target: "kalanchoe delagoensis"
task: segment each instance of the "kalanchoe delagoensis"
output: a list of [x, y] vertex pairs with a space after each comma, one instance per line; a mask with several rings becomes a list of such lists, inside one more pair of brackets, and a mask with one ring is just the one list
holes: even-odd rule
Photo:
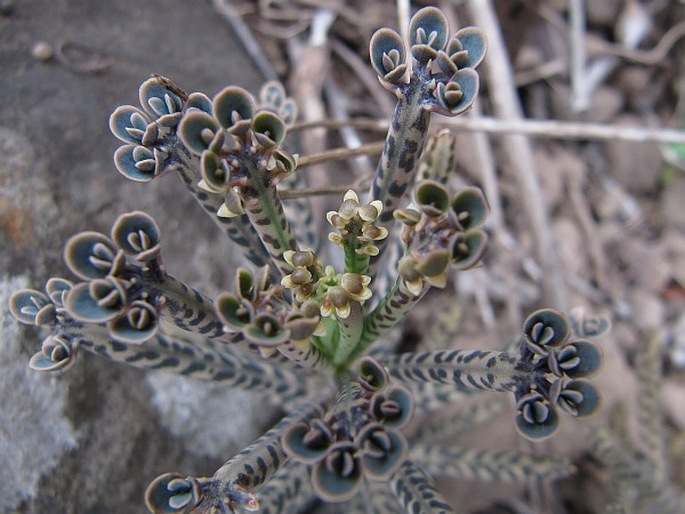
[[[343, 253], [338, 265], [327, 262], [326, 251], [298, 231], [309, 212], [290, 218], [281, 200], [278, 185], [296, 173], [297, 159], [284, 148], [297, 109], [280, 85], [270, 82], [254, 97], [240, 87], [229, 86], [210, 99], [202, 93], [187, 94], [164, 77], [153, 77], [140, 86], [140, 107], [119, 106], [110, 118], [110, 129], [124, 144], [115, 154], [115, 166], [125, 177], [142, 183], [174, 172], [253, 266], [238, 266], [231, 290], [212, 299], [170, 275], [162, 260], [162, 233], [152, 217], [138, 210], [121, 215], [108, 235], [88, 230], [69, 239], [63, 256], [77, 282], [51, 278], [43, 291], [23, 290], [12, 296], [10, 309], [19, 321], [44, 327], [49, 333], [29, 364], [40, 371], [65, 370], [84, 349], [136, 367], [165, 370], [260, 393], [286, 411], [282, 420], [207, 478], [166, 472], [150, 483], [146, 495], [147, 506], [154, 513], [269, 512], [303, 512], [313, 501], [347, 502], [353, 512], [366, 497], [376, 512], [451, 512], [428, 474], [498, 480], [553, 479], [572, 471], [565, 459], [539, 458], [515, 452], [487, 452], [439, 446], [424, 426], [412, 436], [407, 429], [413, 417], [452, 401], [460, 392], [486, 390], [510, 393], [516, 401], [515, 427], [532, 440], [550, 435], [559, 424], [559, 410], [581, 418], [597, 410], [600, 395], [587, 379], [599, 368], [601, 353], [564, 315], [552, 310], [537, 310], [526, 320], [517, 352], [446, 349], [395, 354], [395, 339], [404, 318], [432, 288], [444, 288], [453, 274], [479, 265], [487, 244], [488, 203], [480, 189], [468, 186], [454, 193], [447, 184], [453, 161], [454, 136], [443, 131], [427, 140], [431, 113], [454, 116], [468, 109], [476, 98], [479, 80], [475, 68], [486, 53], [483, 32], [469, 27], [450, 36], [444, 14], [430, 6], [412, 16], [407, 43], [392, 29], [380, 29], [371, 40], [371, 62], [383, 85], [397, 95], [397, 105], [368, 200], [349, 189], [337, 209], [326, 214], [332, 250]], [[382, 259], [399, 247], [400, 257], [381, 268]], [[487, 420], [487, 412], [473, 411], [473, 419]]]

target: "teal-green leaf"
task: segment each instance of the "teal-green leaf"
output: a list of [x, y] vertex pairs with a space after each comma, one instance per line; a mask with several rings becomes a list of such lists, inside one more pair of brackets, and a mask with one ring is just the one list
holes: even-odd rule
[[456, 72], [446, 84], [440, 82], [435, 90], [435, 94], [439, 107], [438, 112], [445, 115], [454, 116], [463, 113], [471, 107], [477, 96], [479, 88], [479, 76], [472, 68], [464, 68]]
[[252, 322], [254, 315], [254, 309], [250, 303], [233, 295], [226, 293], [221, 293], [215, 300], [215, 309], [219, 317], [226, 327], [235, 331], [241, 331]]
[[142, 211], [133, 211], [119, 216], [116, 220], [111, 230], [111, 236], [114, 243], [127, 254], [133, 256], [137, 261], [146, 262], [152, 260], [159, 254], [160, 248], [160, 233], [159, 228], [154, 219], [149, 215]]
[[189, 95], [185, 105], [185, 110], [193, 108], [197, 109], [211, 115], [213, 111], [212, 101], [207, 95], [198, 92], [194, 92]]
[[128, 179], [133, 181], [142, 183], [151, 181], [159, 172], [160, 164], [154, 151], [150, 150], [145, 147], [130, 144], [121, 146], [114, 152], [114, 163], [118, 172]]
[[601, 401], [600, 395], [593, 384], [585, 380], [571, 380], [562, 387], [558, 396], [557, 403], [559, 406], [572, 415], [581, 418], [586, 417], [596, 412], [600, 405]]
[[389, 381], [389, 377], [387, 372], [383, 366], [377, 361], [371, 357], [367, 356], [360, 360], [359, 367], [359, 382], [362, 388], [370, 392], [377, 392], [386, 388]]
[[414, 197], [416, 203], [422, 212], [431, 217], [436, 217], [446, 212], [450, 205], [450, 196], [445, 186], [438, 182], [433, 180], [423, 180], [416, 186]]
[[178, 127], [178, 133], [183, 143], [189, 150], [198, 155], [210, 147], [212, 142], [220, 128], [216, 120], [209, 114], [200, 110], [192, 109], [185, 114]]
[[284, 328], [280, 322], [272, 315], [267, 313], [263, 313], [256, 316], [251, 324], [246, 327], [243, 331], [244, 337], [260, 346], [270, 347], [279, 345], [284, 343], [290, 339], [290, 331]]
[[179, 96], [164, 85], [162, 81], [157, 77], [153, 77], [142, 83], [139, 89], [139, 101], [144, 110], [158, 118], [163, 116], [180, 112], [182, 108], [182, 102]]
[[13, 293], [10, 298], [9, 303], [9, 309], [12, 315], [20, 322], [31, 325], [37, 324], [36, 319], [43, 310], [52, 307], [52, 303], [47, 295], [40, 291], [28, 289], [23, 289]]
[[278, 115], [268, 111], [261, 111], [255, 115], [252, 121], [252, 128], [258, 144], [266, 149], [270, 149], [279, 146], [285, 137], [286, 133], [285, 124]]
[[71, 237], [65, 246], [64, 253], [64, 258], [67, 265], [72, 272], [81, 279], [87, 280], [103, 278], [111, 274], [116, 274], [123, 264], [124, 257], [111, 240], [103, 234], [92, 231], [85, 231]]
[[573, 379], [590, 377], [598, 371], [601, 365], [602, 357], [601, 352], [597, 346], [589, 341], [585, 340], [574, 340], [554, 352], [554, 357], [560, 372]]
[[320, 420], [313, 420], [310, 424], [304, 423], [298, 423], [287, 428], [281, 438], [281, 443], [285, 452], [292, 457], [299, 461], [311, 464], [319, 461], [327, 454], [333, 442], [333, 436], [327, 426]]
[[402, 386], [395, 385], [390, 387], [385, 391], [378, 393], [374, 396], [373, 402], [371, 410], [376, 420], [383, 425], [395, 429], [399, 429], [406, 425], [410, 420], [414, 411], [414, 407], [413, 396], [409, 390]]
[[408, 446], [406, 439], [397, 431], [378, 424], [370, 424], [363, 429], [357, 437], [362, 455], [361, 459], [364, 466], [364, 474], [372, 480], [387, 480], [390, 476], [406, 458]]
[[63, 307], [64, 305], [66, 296], [73, 287], [73, 283], [65, 279], [54, 277], [48, 280], [45, 287], [45, 290], [52, 302], [58, 307]]
[[224, 192], [230, 179], [230, 172], [225, 160], [221, 159], [217, 154], [210, 150], [206, 150], [201, 154], [200, 165], [201, 175], [205, 182], [206, 187], [216, 193]]
[[487, 49], [487, 39], [484, 32], [480, 29], [476, 27], [466, 27], [461, 29], [453, 36], [453, 40], [458, 41], [459, 45], [452, 46], [452, 41], [448, 44], [447, 53], [452, 57], [453, 53], [449, 52], [452, 48], [466, 51], [466, 54], [459, 53], [454, 63], [460, 68], [475, 68], [481, 63], [485, 56]]
[[176, 473], [164, 473], [150, 483], [145, 493], [145, 501], [148, 508], [153, 514], [189, 514], [201, 499], [201, 493], [199, 485], [196, 480], [190, 477], [185, 478]]
[[141, 344], [150, 339], [157, 333], [158, 327], [158, 316], [157, 311], [153, 306], [146, 302], [138, 300], [131, 303], [124, 316], [120, 316], [109, 322], [108, 329], [113, 339], [124, 344]]
[[148, 125], [149, 121], [146, 114], [134, 107], [129, 105], [124, 105], [116, 108], [109, 118], [109, 127], [114, 136], [125, 143], [136, 145], [140, 145]]
[[126, 292], [120, 282], [111, 276], [103, 279], [96, 279], [90, 282], [85, 282], [75, 285], [67, 297], [66, 308], [72, 317], [80, 321], [96, 323], [104, 323], [122, 315], [126, 308]]
[[466, 187], [459, 191], [454, 197], [451, 203], [451, 208], [458, 226], [461, 230], [466, 231], [481, 227], [485, 222], [489, 214], [489, 208], [484, 195], [479, 188], [471, 187]]
[[486, 233], [481, 230], [478, 229], [458, 234], [454, 241], [452, 246], [451, 259], [452, 266], [460, 270], [467, 269], [477, 265], [485, 251], [488, 239]]
[[566, 317], [561, 313], [552, 309], [541, 309], [530, 314], [524, 323], [523, 331], [528, 345], [532, 351], [546, 353], [548, 348], [553, 348], [559, 346], [566, 341], [570, 333], [570, 326]]
[[75, 360], [77, 345], [71, 345], [61, 337], [55, 336], [50, 336], [43, 341], [41, 351], [33, 355], [29, 362], [29, 367], [34, 370], [39, 371], [51, 371], [64, 370], [71, 366]]
[[406, 57], [406, 53], [403, 40], [399, 34], [391, 29], [384, 28], [375, 32], [370, 41], [370, 57], [372, 66], [378, 75], [383, 79], [392, 83], [399, 83], [407, 71]]
[[446, 43], [449, 32], [448, 22], [445, 16], [441, 10], [435, 7], [425, 7], [416, 12], [411, 18], [408, 31], [409, 37], [409, 43], [412, 48], [415, 45], [425, 45], [437, 51], [443, 49]]
[[250, 121], [254, 113], [254, 103], [250, 94], [242, 88], [235, 86], [231, 86], [224, 89], [215, 96], [213, 100], [213, 112], [216, 119], [223, 128], [235, 134], [242, 134], [249, 125], [240, 122]]
[[334, 445], [324, 460], [317, 463], [312, 472], [312, 483], [317, 496], [326, 501], [339, 502], [351, 499], [360, 489], [363, 483], [363, 472], [361, 463], [356, 455], [356, 447], [350, 443], [341, 442]]
[[516, 427], [521, 434], [532, 439], [540, 439], [549, 436], [557, 430], [559, 423], [558, 416], [552, 405], [539, 394], [534, 392], [520, 398], [517, 403]]

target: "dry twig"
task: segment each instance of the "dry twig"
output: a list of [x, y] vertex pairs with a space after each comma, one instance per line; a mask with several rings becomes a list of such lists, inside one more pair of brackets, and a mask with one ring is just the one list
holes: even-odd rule
[[298, 160], [298, 169], [309, 166], [325, 162], [336, 161], [361, 155], [368, 155], [379, 154], [382, 152], [385, 142], [377, 142], [364, 145], [354, 148], [338, 148], [324, 151], [314, 154], [300, 157]]
[[[569, 140], [614, 140], [666, 144], [685, 144], [685, 132], [680, 130], [622, 126], [579, 122], [570, 122], [554, 120], [532, 120], [528, 119], [506, 120], [483, 116], [483, 117], [440, 118], [435, 120], [435, 124], [460, 130], [498, 134], [521, 134], [541, 138]], [[385, 133], [388, 127], [388, 121], [363, 118], [356, 118], [349, 121], [341, 121], [329, 120], [297, 124], [289, 130], [297, 131], [320, 127], [336, 129], [350, 124], [358, 129], [372, 132]]]

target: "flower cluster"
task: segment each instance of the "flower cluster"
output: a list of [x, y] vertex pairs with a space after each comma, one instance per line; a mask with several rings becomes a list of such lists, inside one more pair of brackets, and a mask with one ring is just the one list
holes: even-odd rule
[[344, 196], [343, 201], [337, 211], [329, 211], [326, 216], [327, 221], [340, 232], [338, 233], [329, 233], [328, 239], [345, 250], [349, 249], [358, 255], [374, 256], [378, 255], [379, 249], [373, 242], [385, 239], [388, 235], [388, 229], [374, 224], [382, 212], [382, 202], [377, 200], [365, 205], [360, 205], [358, 195], [353, 190], [349, 190]]

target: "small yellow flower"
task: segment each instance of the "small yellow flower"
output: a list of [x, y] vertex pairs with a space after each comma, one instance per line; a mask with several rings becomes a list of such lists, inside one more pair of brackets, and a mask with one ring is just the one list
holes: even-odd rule
[[372, 297], [372, 291], [368, 286], [371, 281], [371, 277], [367, 275], [363, 275], [354, 273], [344, 273], [341, 278], [340, 283], [343, 288], [351, 299], [362, 303]]
[[388, 235], [387, 229], [383, 227], [377, 227], [374, 223], [382, 213], [383, 204], [379, 199], [364, 205], [360, 205], [358, 195], [352, 190], [348, 190], [343, 199], [338, 211], [330, 211], [325, 215], [328, 222], [339, 231], [339, 235], [331, 232], [328, 237], [330, 241], [339, 246], [353, 245], [356, 254], [374, 256], [380, 252], [373, 242], [385, 239]]
[[340, 319], [346, 319], [349, 315], [351, 311], [348, 294], [342, 286], [333, 286], [324, 294], [321, 309], [321, 315], [327, 317], [332, 316], [335, 312], [335, 316]]
[[283, 256], [285, 261], [293, 267], [292, 272], [284, 276], [281, 281], [281, 285], [289, 289], [294, 289], [296, 301], [303, 302], [313, 294], [315, 288], [316, 276], [320, 275], [321, 264], [318, 260], [313, 252], [309, 250], [301, 251], [288, 250], [284, 252]]
[[424, 285], [424, 279], [420, 273], [416, 269], [416, 261], [411, 257], [402, 257], [398, 263], [398, 271], [404, 282], [404, 284], [410, 293], [417, 297], [421, 292]]

